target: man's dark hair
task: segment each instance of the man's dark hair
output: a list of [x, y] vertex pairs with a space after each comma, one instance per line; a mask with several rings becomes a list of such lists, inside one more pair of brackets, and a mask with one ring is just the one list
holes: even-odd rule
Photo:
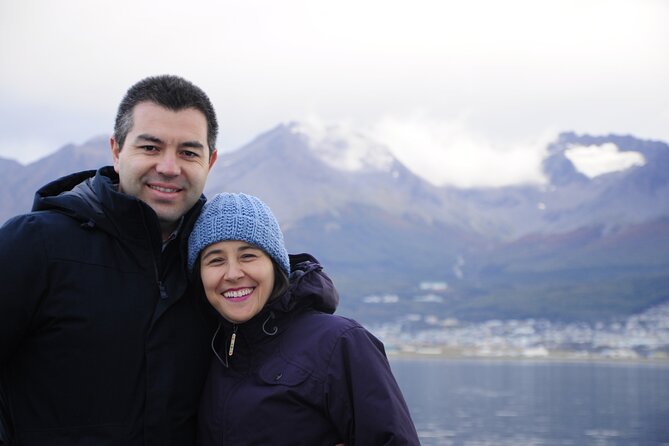
[[138, 82], [129, 89], [120, 104], [117, 112], [114, 129], [114, 137], [120, 148], [122, 148], [126, 138], [133, 125], [133, 110], [136, 105], [142, 102], [152, 102], [173, 111], [179, 111], [189, 108], [195, 108], [204, 114], [207, 122], [207, 142], [209, 146], [209, 155], [211, 156], [215, 148], [218, 128], [215, 111], [210, 100], [203, 90], [183, 78], [172, 75], [161, 75], [146, 78]]

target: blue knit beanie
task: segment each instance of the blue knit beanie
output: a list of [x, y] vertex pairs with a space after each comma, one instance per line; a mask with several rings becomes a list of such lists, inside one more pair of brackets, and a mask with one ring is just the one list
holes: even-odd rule
[[256, 246], [269, 255], [286, 274], [290, 276], [290, 266], [288, 254], [284, 244], [284, 239], [278, 223], [270, 208], [257, 197], [244, 194], [222, 193], [216, 195], [204, 205], [201, 213], [196, 222], [189, 238], [188, 253], [188, 268], [191, 273], [201, 251], [210, 244], [228, 240], [237, 240], [246, 242]]

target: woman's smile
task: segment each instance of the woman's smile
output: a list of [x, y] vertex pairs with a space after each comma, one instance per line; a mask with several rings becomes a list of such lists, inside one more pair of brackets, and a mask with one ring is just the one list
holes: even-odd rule
[[255, 289], [254, 287], [248, 287], [246, 288], [230, 289], [222, 293], [223, 297], [229, 300], [234, 301], [243, 301], [250, 297]]

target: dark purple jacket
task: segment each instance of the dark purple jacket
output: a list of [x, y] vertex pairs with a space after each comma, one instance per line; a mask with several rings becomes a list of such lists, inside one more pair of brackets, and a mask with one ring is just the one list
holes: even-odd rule
[[[216, 445], [334, 445], [341, 442], [347, 445], [418, 445], [419, 441], [406, 404], [388, 363], [382, 343], [354, 320], [332, 315], [338, 303], [338, 296], [331, 282], [314, 258], [305, 254], [291, 257], [291, 288], [283, 296], [268, 303], [261, 313], [246, 323], [235, 326], [224, 320], [212, 344], [220, 359], [213, 361], [200, 405], [198, 443], [203, 446]], [[231, 333], [236, 329], [236, 340], [232, 356], [228, 355]]]

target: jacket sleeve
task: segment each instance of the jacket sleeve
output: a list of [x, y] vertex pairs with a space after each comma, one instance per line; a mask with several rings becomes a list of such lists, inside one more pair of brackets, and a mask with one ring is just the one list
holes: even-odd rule
[[40, 301], [47, 287], [47, 260], [43, 242], [43, 235], [34, 215], [29, 214], [22, 216], [16, 217], [6, 222], [0, 229], [0, 276], [1, 280], [0, 303], [0, 369], [4, 366], [26, 335], [32, 322]]
[[391, 371], [382, 343], [364, 328], [356, 324], [340, 337], [329, 366], [327, 388], [326, 392], [330, 416], [342, 436], [347, 446], [360, 445], [420, 445], [417, 434], [406, 403], [399, 387]]

